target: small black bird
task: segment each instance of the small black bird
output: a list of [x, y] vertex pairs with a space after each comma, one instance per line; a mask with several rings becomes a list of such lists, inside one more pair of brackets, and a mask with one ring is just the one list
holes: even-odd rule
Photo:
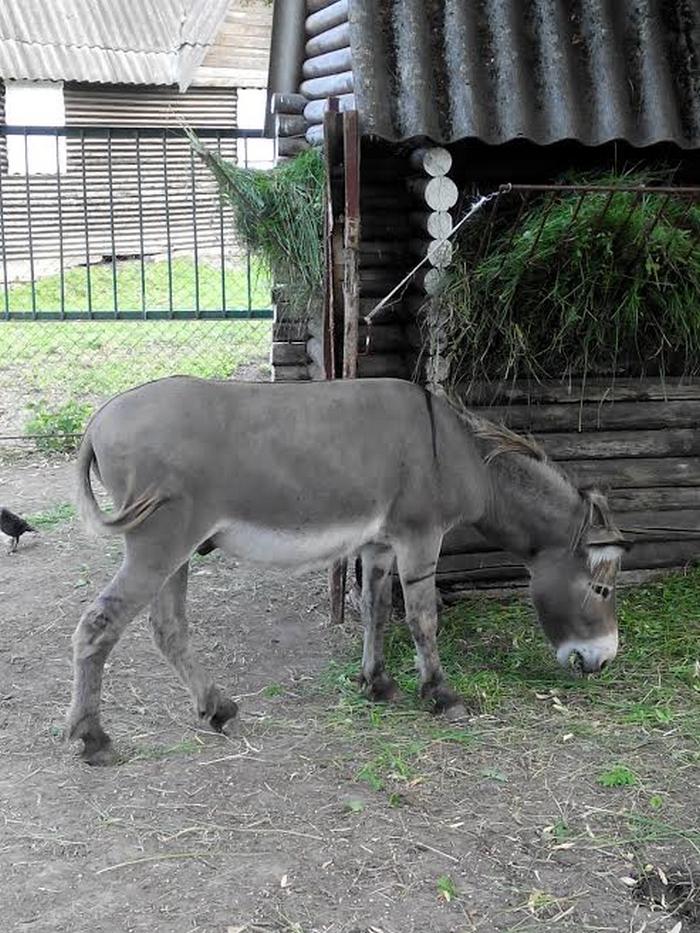
[[6, 508], [2, 507], [0, 510], [0, 530], [12, 539], [10, 547], [9, 553], [14, 553], [17, 549], [20, 537], [25, 533], [39, 533], [23, 519]]

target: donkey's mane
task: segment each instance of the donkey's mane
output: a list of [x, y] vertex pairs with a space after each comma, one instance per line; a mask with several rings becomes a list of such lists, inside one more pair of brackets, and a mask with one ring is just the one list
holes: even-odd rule
[[505, 426], [482, 420], [474, 426], [474, 435], [494, 442], [495, 446], [489, 452], [484, 459], [487, 465], [497, 457], [504, 454], [513, 453], [520, 454], [543, 463], [548, 462], [548, 458], [543, 448], [530, 436], [519, 435]]

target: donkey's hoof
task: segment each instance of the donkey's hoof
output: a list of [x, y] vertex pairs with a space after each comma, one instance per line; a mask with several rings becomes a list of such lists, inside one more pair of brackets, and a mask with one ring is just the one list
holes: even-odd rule
[[361, 673], [359, 680], [362, 693], [368, 698], [373, 701], [384, 702], [390, 702], [395, 701], [400, 698], [400, 693], [396, 683], [387, 673], [383, 672], [369, 680]]
[[447, 707], [443, 710], [443, 714], [448, 721], [453, 722], [459, 722], [467, 719], [469, 714], [467, 709], [463, 703], [457, 702]]
[[109, 736], [104, 734], [97, 739], [89, 738], [83, 738], [84, 745], [81, 756], [84, 761], [91, 766], [98, 767], [107, 767], [115, 764], [117, 760], [117, 756], [114, 750]]
[[219, 732], [225, 732], [228, 724], [235, 720], [238, 714], [238, 706], [233, 700], [227, 699], [222, 699], [218, 701], [216, 710], [209, 720], [209, 724], [214, 731]]

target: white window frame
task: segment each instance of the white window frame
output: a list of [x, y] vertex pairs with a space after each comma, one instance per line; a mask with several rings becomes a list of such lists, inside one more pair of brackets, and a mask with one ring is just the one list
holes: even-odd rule
[[[63, 82], [37, 81], [6, 81], [5, 86], [5, 122], [7, 126], [66, 126]], [[67, 158], [66, 137], [50, 135], [6, 135], [8, 175], [50, 175], [65, 174], [67, 170]]]
[[[260, 129], [264, 127], [267, 99], [267, 91], [263, 89], [237, 88], [237, 115], [236, 120], [237, 126], [243, 129]], [[274, 140], [268, 139], [247, 138], [238, 140], [238, 161], [241, 166], [245, 165], [246, 154], [248, 167], [262, 169], [271, 169], [274, 165]]]

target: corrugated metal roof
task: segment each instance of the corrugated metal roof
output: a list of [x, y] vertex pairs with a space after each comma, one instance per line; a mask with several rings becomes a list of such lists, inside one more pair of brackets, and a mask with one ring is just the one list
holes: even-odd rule
[[543, 145], [570, 138], [592, 146], [619, 138], [639, 147], [670, 140], [685, 148], [700, 147], [700, 0], [377, 0], [371, 3], [350, 0], [350, 23], [356, 98], [364, 132], [396, 141], [422, 136], [446, 143], [471, 137], [495, 145], [522, 137]]
[[89, 5], [83, 0], [1, 0], [0, 5], [0, 79], [57, 80], [126, 84], [177, 85], [183, 90], [189, 85], [194, 72], [213, 42], [226, 14], [230, 0], [90, 0]]

